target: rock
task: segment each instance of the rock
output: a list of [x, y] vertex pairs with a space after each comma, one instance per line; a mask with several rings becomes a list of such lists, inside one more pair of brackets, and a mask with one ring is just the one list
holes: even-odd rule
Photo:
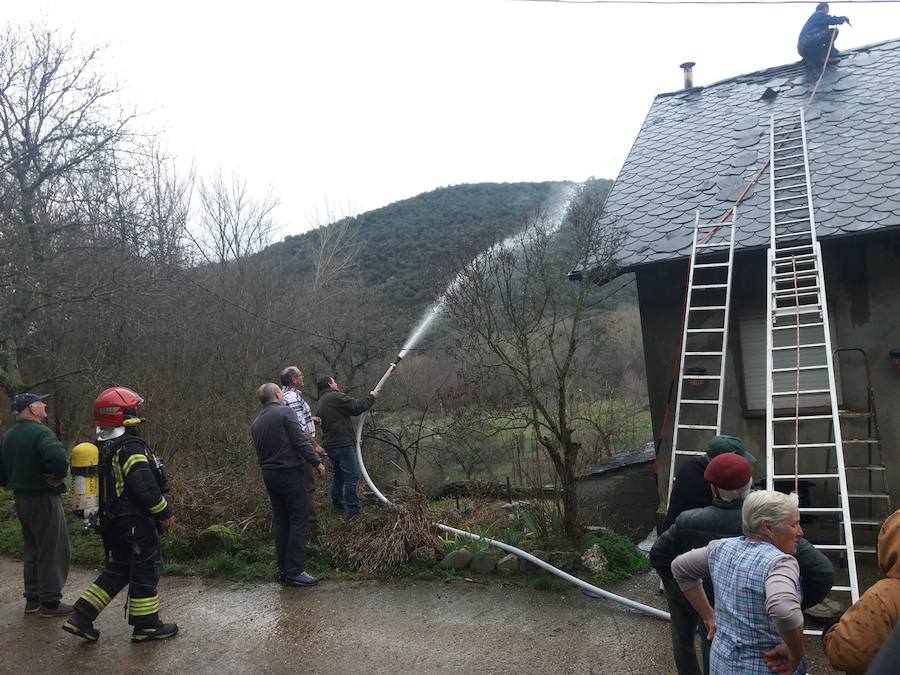
[[[521, 565], [521, 569], [524, 571], [536, 571], [544, 569], [528, 561], [522, 560]], [[548, 552], [541, 550], [536, 550], [528, 552], [533, 556], [546, 562], [548, 557]]]
[[219, 553], [229, 553], [234, 547], [238, 540], [239, 536], [237, 532], [225, 525], [216, 524], [210, 526], [200, 533], [193, 545], [193, 551], [199, 557], [207, 557]]
[[501, 508], [505, 511], [511, 514], [519, 510], [533, 507], [533, 503], [529, 501], [523, 500], [519, 500], [507, 504], [503, 504]]
[[594, 575], [599, 575], [606, 569], [608, 562], [599, 544], [595, 544], [582, 554], [581, 561], [582, 565]]
[[499, 560], [496, 565], [497, 572], [502, 575], [507, 576], [511, 576], [519, 572], [520, 561], [519, 557], [513, 554], [508, 554]]
[[803, 612], [812, 619], [822, 622], [826, 622], [839, 617], [847, 608], [846, 604], [843, 604], [838, 601], [827, 598], [818, 604], [808, 608]]
[[458, 549], [445, 555], [439, 564], [444, 568], [460, 570], [465, 570], [471, 562], [473, 557], [471, 553], [465, 549]]
[[579, 557], [577, 553], [569, 551], [557, 551], [549, 553], [547, 560], [553, 566], [565, 571], [572, 571], [577, 569], [579, 565]]
[[437, 554], [433, 547], [424, 546], [415, 549], [411, 552], [409, 557], [411, 563], [429, 566], [434, 565], [437, 561]]
[[470, 568], [473, 573], [480, 574], [489, 574], [493, 573], [497, 565], [497, 556], [491, 552], [486, 550], [482, 550], [475, 554], [472, 559], [470, 564]]

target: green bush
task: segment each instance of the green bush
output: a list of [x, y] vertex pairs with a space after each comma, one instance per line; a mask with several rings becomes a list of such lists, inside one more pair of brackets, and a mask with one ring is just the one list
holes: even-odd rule
[[582, 537], [581, 546], [582, 550], [586, 550], [597, 544], [599, 544], [608, 562], [608, 566], [601, 577], [604, 583], [626, 579], [636, 574], [648, 571], [650, 567], [649, 561], [628, 538], [611, 532], [595, 532]]

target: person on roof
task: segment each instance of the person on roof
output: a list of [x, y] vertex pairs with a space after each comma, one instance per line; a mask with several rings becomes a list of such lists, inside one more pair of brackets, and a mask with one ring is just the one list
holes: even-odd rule
[[817, 5], [815, 11], [807, 20], [800, 32], [797, 46], [798, 52], [806, 64], [814, 66], [823, 66], [828, 55], [829, 45], [832, 45], [829, 60], [834, 59], [840, 52], [831, 44], [837, 36], [838, 30], [835, 26], [846, 23], [850, 24], [847, 16], [829, 16], [829, 3], [822, 2]]

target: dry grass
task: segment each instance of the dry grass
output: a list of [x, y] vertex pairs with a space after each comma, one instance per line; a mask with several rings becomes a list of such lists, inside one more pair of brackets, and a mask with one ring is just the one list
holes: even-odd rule
[[411, 552], [419, 547], [430, 547], [441, 551], [441, 540], [438, 532], [431, 524], [437, 519], [422, 495], [401, 487], [391, 493], [392, 506], [381, 505], [365, 510], [357, 517], [343, 521], [338, 526], [322, 536], [322, 544], [336, 558], [353, 570], [368, 572], [398, 567], [407, 563]]

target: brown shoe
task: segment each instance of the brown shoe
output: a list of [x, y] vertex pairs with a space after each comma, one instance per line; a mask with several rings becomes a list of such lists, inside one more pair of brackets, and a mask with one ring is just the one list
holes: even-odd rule
[[73, 609], [73, 606], [63, 602], [59, 602], [54, 608], [47, 605], [41, 605], [39, 612], [39, 616], [42, 618], [50, 618], [66, 616], [72, 613]]

